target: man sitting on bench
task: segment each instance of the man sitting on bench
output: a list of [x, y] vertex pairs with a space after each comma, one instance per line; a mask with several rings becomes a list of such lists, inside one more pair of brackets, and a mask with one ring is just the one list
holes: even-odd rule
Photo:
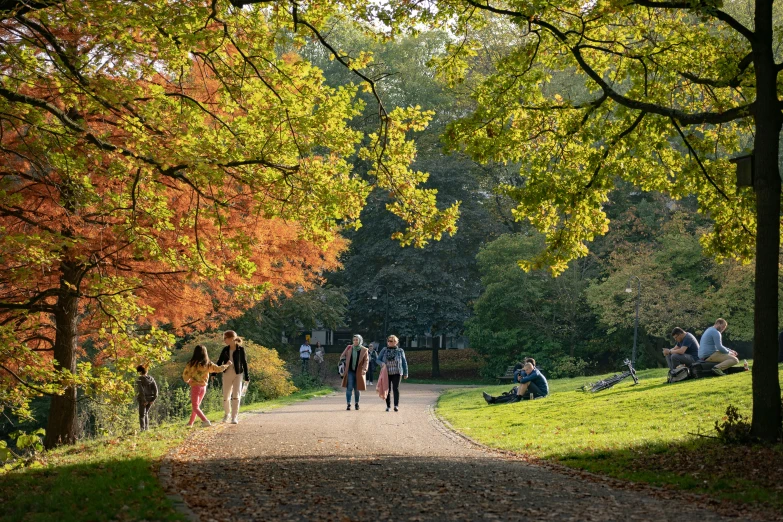
[[548, 382], [542, 373], [535, 368], [535, 361], [529, 358], [524, 365], [523, 372], [520, 383], [516, 389], [516, 394], [513, 390], [497, 397], [493, 397], [483, 391], [483, 397], [488, 404], [510, 403], [517, 402], [521, 400], [528, 400], [531, 398], [547, 397], [548, 393]]
[[722, 338], [721, 333], [727, 329], [727, 323], [725, 319], [718, 318], [713, 327], [707, 328], [702, 335], [700, 345], [698, 352], [699, 359], [718, 364], [711, 370], [717, 375], [721, 376], [725, 375], [724, 370], [739, 363], [737, 352], [722, 345]]

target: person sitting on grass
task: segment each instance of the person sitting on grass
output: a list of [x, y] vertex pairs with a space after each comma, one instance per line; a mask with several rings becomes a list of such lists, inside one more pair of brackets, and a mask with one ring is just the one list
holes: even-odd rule
[[520, 384], [511, 390], [497, 397], [493, 397], [483, 391], [483, 397], [488, 404], [496, 404], [517, 402], [521, 400], [529, 400], [532, 393], [533, 398], [547, 397], [549, 392], [547, 379], [544, 376], [535, 366], [535, 361], [530, 358], [526, 358]]
[[670, 369], [674, 369], [682, 365], [690, 367], [698, 358], [699, 344], [695, 337], [691, 334], [676, 326], [671, 334], [676, 343], [674, 347], [670, 349], [664, 349], [663, 353]]
[[528, 358], [525, 358], [523, 362], [516, 362], [513, 369], [513, 381], [516, 385], [520, 381], [524, 373], [524, 362], [528, 361]]
[[549, 394], [548, 383], [545, 377], [536, 367], [534, 359], [529, 359], [524, 366], [524, 370], [525, 374], [522, 378], [517, 393], [523, 400], [527, 400], [531, 398], [536, 398], [545, 397]]
[[699, 359], [709, 362], [718, 363], [712, 369], [713, 373], [720, 376], [725, 375], [724, 370], [739, 363], [737, 352], [722, 345], [722, 333], [727, 329], [727, 323], [725, 319], [720, 318], [715, 321], [714, 326], [706, 329], [702, 335], [698, 353]]

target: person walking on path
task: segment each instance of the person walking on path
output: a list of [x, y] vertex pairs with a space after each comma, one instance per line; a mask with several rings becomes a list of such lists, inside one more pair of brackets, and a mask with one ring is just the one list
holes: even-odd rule
[[351, 400], [352, 392], [355, 396], [355, 409], [359, 410], [360, 391], [366, 391], [366, 377], [369, 361], [369, 352], [367, 348], [362, 345], [363, 340], [362, 336], [357, 334], [353, 336], [352, 345], [347, 346], [341, 355], [340, 360], [345, 361], [346, 369], [342, 381], [342, 387], [346, 389], [347, 410], [351, 410]]
[[243, 341], [234, 331], [230, 330], [224, 333], [224, 341], [226, 345], [223, 349], [217, 362], [218, 365], [228, 362], [232, 363], [222, 375], [223, 404], [224, 412], [223, 422], [237, 424], [240, 402], [242, 394], [242, 379], [243, 375], [246, 387], [249, 380], [249, 375], [245, 351], [242, 345]]
[[369, 386], [374, 386], [374, 377], [375, 369], [377, 365], [378, 349], [379, 343], [375, 342], [371, 342], [369, 348], [370, 352], [369, 353], [369, 364], [368, 377], [367, 381]]
[[200, 409], [200, 405], [206, 393], [210, 373], [219, 373], [224, 371], [232, 364], [231, 361], [223, 365], [216, 365], [210, 361], [206, 347], [203, 345], [196, 345], [192, 358], [186, 365], [182, 375], [183, 379], [191, 387], [191, 400], [192, 412], [188, 423], [188, 427], [192, 427], [197, 416], [201, 419], [203, 427], [212, 425]]
[[386, 365], [386, 371], [388, 375], [390, 392], [386, 395], [387, 413], [391, 409], [391, 396], [393, 392], [394, 404], [394, 411], [397, 412], [399, 405], [399, 387], [401, 378], [408, 379], [408, 365], [403, 349], [398, 347], [399, 339], [394, 335], [390, 335], [387, 339], [387, 347], [382, 349], [378, 357], [378, 362]]
[[309, 368], [309, 361], [312, 353], [312, 349], [310, 345], [308, 340], [305, 340], [304, 344], [301, 345], [300, 348], [301, 370], [303, 374], [308, 372]]
[[139, 365], [136, 369], [139, 374], [137, 381], [137, 397], [139, 408], [139, 419], [141, 431], [147, 431], [149, 427], [149, 412], [152, 405], [157, 398], [158, 394], [158, 387], [153, 377], [147, 374], [147, 370], [143, 365]]

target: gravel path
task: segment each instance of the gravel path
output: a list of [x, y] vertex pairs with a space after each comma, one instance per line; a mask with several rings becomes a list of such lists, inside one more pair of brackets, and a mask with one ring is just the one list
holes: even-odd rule
[[558, 472], [479, 448], [449, 431], [432, 415], [432, 408], [443, 386], [401, 385], [401, 412], [385, 412], [385, 406], [372, 389], [362, 394], [361, 411], [345, 411], [345, 394], [338, 393], [270, 411], [242, 414], [239, 425], [226, 425], [201, 430], [172, 455], [170, 488], [179, 493], [202, 521], [219, 520], [363, 521], [382, 520], [573, 520], [596, 521], [619, 520], [697, 520], [708, 521], [731, 520], [714, 512], [632, 490], [613, 488], [608, 484]]

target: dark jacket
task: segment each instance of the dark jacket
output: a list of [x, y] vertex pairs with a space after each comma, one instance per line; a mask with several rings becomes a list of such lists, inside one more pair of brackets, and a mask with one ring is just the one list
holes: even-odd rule
[[530, 382], [536, 385], [541, 392], [546, 396], [548, 395], [549, 391], [548, 386], [548, 382], [544, 376], [538, 369], [534, 367], [533, 371], [528, 375], [525, 371], [520, 382], [521, 383], [525, 383]]
[[[244, 372], [244, 380], [249, 382], [249, 377], [245, 351], [243, 347], [237, 346], [234, 352], [232, 361], [235, 373], [239, 374]], [[219, 366], [229, 362], [229, 354], [230, 350], [229, 346], [225, 346], [220, 355], [216, 364]]]
[[153, 377], [149, 375], [140, 375], [137, 380], [137, 398], [140, 403], [151, 403], [155, 401], [158, 395], [158, 388]]

